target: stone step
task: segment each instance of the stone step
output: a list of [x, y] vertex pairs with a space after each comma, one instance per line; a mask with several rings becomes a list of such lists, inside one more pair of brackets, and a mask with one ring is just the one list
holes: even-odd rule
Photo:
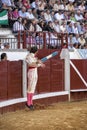
[[13, 38], [15, 37], [13, 33], [12, 34], [12, 30], [8, 28], [0, 28], [0, 37]]

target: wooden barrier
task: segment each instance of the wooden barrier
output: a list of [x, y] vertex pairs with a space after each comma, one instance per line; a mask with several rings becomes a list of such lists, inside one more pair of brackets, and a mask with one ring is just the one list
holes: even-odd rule
[[[37, 85], [36, 92], [34, 98], [34, 102], [36, 103], [40, 103], [49, 104], [54, 102], [63, 101], [68, 101], [69, 97], [69, 90], [65, 91], [65, 82], [64, 71], [65, 73], [64, 63], [65, 63], [63, 59], [61, 60], [59, 59], [59, 55], [58, 55], [53, 58], [45, 62], [46, 67], [44, 68], [46, 69], [39, 68], [38, 71], [39, 77]], [[0, 102], [7, 100], [9, 101], [11, 99], [17, 99], [18, 97], [18, 103], [5, 106], [0, 108], [0, 113], [2, 113], [13, 110], [21, 109], [25, 107], [25, 104], [26, 98], [23, 98], [22, 93], [22, 61], [14, 61], [8, 62], [10, 61], [3, 61], [5, 62], [0, 62], [0, 85]], [[87, 64], [87, 60], [70, 60], [70, 101], [82, 100], [87, 99], [87, 74], [86, 70]], [[41, 58], [42, 58], [48, 55], [52, 52], [56, 51], [52, 49], [41, 49], [39, 50], [38, 51], [38, 57]], [[20, 99], [21, 97], [21, 101], [20, 103]], [[59, 51], [59, 50], [55, 50], [57, 51]], [[11, 102], [12, 104], [12, 101]]]
[[71, 64], [70, 71], [70, 82], [71, 80], [70, 84], [71, 88], [70, 89], [71, 101], [74, 100], [72, 101], [87, 99], [87, 71], [86, 73], [87, 67], [87, 60], [71, 60], [73, 65], [73, 68]]
[[4, 61], [0, 62], [0, 101], [11, 99], [22, 97], [22, 61]]
[[[58, 102], [59, 101], [64, 101], [68, 100], [68, 92], [66, 95], [66, 93], [62, 95], [61, 94], [60, 92], [66, 91], [64, 89], [64, 60], [60, 60], [59, 57], [59, 55], [58, 55], [45, 62], [46, 67], [44, 68], [46, 69], [39, 68], [38, 71], [39, 77], [36, 89], [36, 95], [41, 94], [43, 94], [50, 93], [55, 96], [52, 97], [48, 97], [41, 100], [40, 98], [40, 104], [43, 100], [43, 103], [48, 104], [54, 101]], [[0, 64], [1, 68], [5, 67], [4, 68], [6, 69], [1, 69], [0, 70], [0, 75], [2, 78], [0, 84], [0, 102], [2, 103], [4, 101], [10, 101], [10, 104], [12, 103], [12, 100], [10, 99], [18, 99], [22, 98], [21, 101], [23, 98], [22, 93], [22, 74], [22, 61], [6, 61], [4, 62], [0, 62]], [[8, 104], [7, 106], [8, 102], [5, 103], [3, 107], [0, 108], [0, 112], [2, 113], [6, 112], [6, 107], [7, 109], [7, 111], [14, 111], [14, 110], [24, 108], [23, 105], [24, 105], [24, 101], [21, 102], [21, 103], [18, 101], [19, 102], [14, 105], [15, 104], [9, 105]], [[46, 50], [48, 49], [38, 50], [38, 56], [39, 58], [43, 58], [43, 57], [48, 55], [55, 50], [50, 50], [52, 49]], [[34, 102], [38, 102], [39, 100], [39, 99], [35, 99]], [[55, 92], [59, 92], [56, 96], [55, 95]], [[53, 92], [53, 94], [51, 93]], [[41, 53], [42, 52], [44, 53]], [[3, 82], [4, 81], [6, 82]]]

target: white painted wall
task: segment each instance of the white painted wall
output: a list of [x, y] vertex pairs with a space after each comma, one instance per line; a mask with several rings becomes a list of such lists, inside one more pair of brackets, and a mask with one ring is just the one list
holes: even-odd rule
[[7, 58], [10, 62], [11, 61], [24, 60], [26, 56], [28, 53], [28, 51], [24, 50], [26, 51], [21, 50], [21, 51], [18, 50], [14, 51], [9, 51], [1, 50], [0, 52], [0, 56], [2, 53], [6, 53], [7, 54]]
[[69, 51], [70, 59], [82, 59], [82, 58], [78, 52], [78, 50], [77, 49], [73, 49], [73, 51]]

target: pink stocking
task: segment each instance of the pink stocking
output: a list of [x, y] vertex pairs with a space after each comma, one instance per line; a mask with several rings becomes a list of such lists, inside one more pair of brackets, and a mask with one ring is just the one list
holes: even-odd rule
[[27, 102], [28, 106], [33, 105], [33, 93], [27, 93]]
[[31, 94], [29, 93], [27, 93], [27, 105], [29, 105], [30, 107], [31, 103]]
[[33, 96], [34, 94], [32, 92], [30, 97], [31, 99], [31, 105], [33, 105]]

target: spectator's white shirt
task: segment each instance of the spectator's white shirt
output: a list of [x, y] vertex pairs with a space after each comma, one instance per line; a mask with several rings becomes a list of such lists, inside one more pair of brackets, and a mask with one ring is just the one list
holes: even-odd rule
[[79, 36], [78, 40], [82, 47], [85, 43], [86, 43], [85, 38], [81, 39]]
[[69, 2], [74, 2], [76, 0], [69, 0]]
[[30, 32], [34, 32], [35, 30], [35, 29], [32, 23], [31, 22], [29, 29]]
[[61, 5], [55, 4], [54, 4], [53, 8], [56, 12], [57, 11], [61, 9]]
[[31, 4], [32, 8], [36, 8], [37, 7], [35, 2], [32, 2]]
[[34, 19], [35, 18], [33, 14], [28, 12], [26, 12], [26, 18], [30, 19]]
[[75, 18], [77, 21], [82, 20], [83, 20], [83, 16], [81, 14], [79, 15], [75, 14]]
[[68, 8], [65, 4], [65, 7], [62, 3], [60, 8], [62, 9], [60, 10], [68, 10]]
[[45, 8], [46, 2], [44, 2], [40, 1], [39, 4], [38, 10], [39, 9], [40, 10], [44, 10]]
[[26, 12], [22, 12], [22, 10], [19, 11], [19, 16], [23, 18], [26, 18]]
[[72, 26], [73, 30], [74, 35], [75, 34], [79, 34], [78, 27]]
[[53, 27], [55, 31], [59, 33], [60, 31], [60, 25], [58, 24], [53, 24]]
[[37, 32], [42, 31], [42, 29], [37, 23], [36, 25], [36, 30]]
[[38, 1], [36, 5], [36, 2], [35, 1], [31, 3], [31, 7], [37, 9], [38, 9], [40, 2]]
[[54, 16], [56, 20], [60, 20], [64, 19], [63, 14], [56, 13]]
[[11, 6], [12, 4], [11, 5], [11, 0], [2, 0], [2, 3], [8, 5], [6, 6]]
[[50, 14], [44, 13], [44, 18], [48, 23], [48, 21], [52, 21], [52, 18]]
[[79, 10], [84, 11], [85, 10], [85, 6], [81, 6], [81, 4], [78, 8]]
[[50, 42], [50, 45], [56, 47], [54, 46], [58, 45], [58, 41], [57, 36], [52, 33], [50, 33], [50, 37], [48, 33], [46, 33], [46, 41], [48, 45]]
[[61, 25], [60, 27], [60, 31], [63, 33], [66, 33], [67, 31], [67, 30], [66, 26]]
[[68, 49], [73, 49], [73, 43], [74, 45], [73, 40], [73, 36], [72, 38], [68, 37]]
[[14, 32], [19, 31], [24, 31], [24, 27], [21, 22], [20, 24], [17, 20], [13, 25], [13, 30]]

